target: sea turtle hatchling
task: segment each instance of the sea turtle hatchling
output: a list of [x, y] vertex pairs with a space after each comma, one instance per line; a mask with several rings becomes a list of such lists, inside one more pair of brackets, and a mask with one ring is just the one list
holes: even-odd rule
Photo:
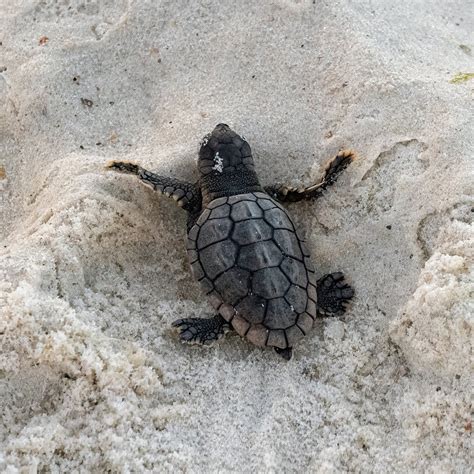
[[201, 284], [212, 305], [218, 314], [210, 318], [188, 318], [176, 320], [173, 325], [179, 328], [181, 340], [192, 343], [211, 344], [232, 328], [241, 336], [259, 347], [271, 346], [285, 359], [291, 359], [293, 345], [310, 331], [317, 315], [341, 315], [354, 293], [340, 272], [329, 274], [317, 280], [309, 252], [289, 215], [279, 202], [292, 202], [319, 197], [326, 188], [335, 182], [339, 174], [355, 158], [352, 152], [341, 152], [328, 163], [324, 176], [319, 183], [306, 188], [295, 188], [282, 185], [262, 186], [256, 174], [250, 146], [244, 139], [224, 124], [218, 124], [212, 132], [204, 137], [199, 151], [198, 168], [200, 176], [196, 184], [154, 174], [133, 163], [122, 161], [113, 161], [106, 166], [116, 171], [136, 175], [140, 181], [159, 193], [173, 198], [188, 214], [187, 252], [194, 276]]

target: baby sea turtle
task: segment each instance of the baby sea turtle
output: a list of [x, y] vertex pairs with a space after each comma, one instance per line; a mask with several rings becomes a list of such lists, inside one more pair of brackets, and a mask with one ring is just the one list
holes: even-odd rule
[[135, 175], [144, 183], [159, 193], [173, 198], [188, 214], [187, 252], [194, 276], [201, 284], [212, 305], [218, 314], [211, 318], [189, 318], [176, 320], [173, 325], [179, 328], [181, 340], [192, 343], [211, 344], [232, 328], [241, 336], [258, 346], [270, 346], [286, 359], [291, 359], [293, 345], [310, 331], [317, 315], [341, 315], [354, 293], [340, 272], [329, 274], [317, 280], [309, 252], [289, 215], [279, 202], [294, 202], [319, 197], [326, 188], [335, 182], [339, 174], [355, 158], [352, 152], [341, 152], [328, 163], [324, 176], [319, 183], [306, 188], [295, 188], [282, 185], [262, 186], [256, 174], [250, 146], [244, 139], [224, 124], [218, 124], [212, 132], [204, 137], [199, 151], [198, 168], [200, 176], [196, 184], [158, 175], [130, 162], [114, 161], [107, 165], [109, 169]]

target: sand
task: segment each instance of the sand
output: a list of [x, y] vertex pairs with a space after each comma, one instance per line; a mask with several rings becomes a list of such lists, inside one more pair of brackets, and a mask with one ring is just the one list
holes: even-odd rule
[[[474, 291], [473, 166], [473, 4], [466, 0], [420, 2], [224, 1], [3, 0], [0, 4], [0, 415], [0, 472], [216, 472], [472, 472], [472, 420]], [[310, 184], [319, 178], [324, 162], [342, 148], [356, 149], [359, 158], [321, 200], [287, 206], [305, 234], [319, 274], [343, 270], [357, 294], [346, 317], [321, 320], [287, 363], [269, 350], [256, 349], [234, 334], [210, 349], [182, 345], [169, 325], [179, 317], [212, 315], [211, 308], [191, 276], [185, 254], [185, 212], [130, 178], [103, 171], [109, 159], [130, 159], [160, 173], [194, 181], [197, 176], [194, 166], [199, 139], [219, 122], [227, 122], [251, 143], [262, 183]]]

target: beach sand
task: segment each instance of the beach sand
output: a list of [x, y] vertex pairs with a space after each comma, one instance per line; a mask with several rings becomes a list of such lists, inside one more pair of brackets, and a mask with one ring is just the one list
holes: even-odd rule
[[[474, 23], [471, 1], [417, 2], [224, 1], [3, 0], [0, 9], [0, 472], [217, 472], [468, 472], [472, 470], [472, 435], [474, 241], [473, 88]], [[320, 200], [287, 206], [306, 237], [319, 275], [342, 270], [357, 293], [346, 316], [318, 321], [313, 332], [295, 347], [293, 360], [286, 362], [270, 350], [257, 349], [234, 334], [210, 348], [182, 345], [170, 325], [176, 318], [214, 314], [197, 283], [192, 278], [185, 253], [186, 215], [170, 200], [158, 196], [132, 178], [103, 171], [109, 159], [130, 159], [156, 172], [192, 181], [198, 178], [195, 166], [199, 139], [219, 122], [226, 122], [250, 142], [262, 183], [310, 184], [317, 180], [327, 159], [343, 148], [355, 149], [359, 158]]]

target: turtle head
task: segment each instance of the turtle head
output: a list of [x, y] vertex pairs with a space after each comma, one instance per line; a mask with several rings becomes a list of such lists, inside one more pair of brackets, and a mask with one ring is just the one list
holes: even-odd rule
[[203, 138], [199, 152], [198, 165], [200, 176], [200, 182], [205, 202], [219, 197], [263, 190], [260, 185], [254, 168], [254, 164], [250, 147], [246, 140], [233, 131], [228, 125], [221, 123], [216, 126], [212, 132]]
[[198, 165], [201, 176], [211, 174], [218, 175], [224, 173], [234, 173], [248, 169], [254, 171], [254, 164], [250, 147], [246, 140], [233, 131], [227, 124], [219, 123], [212, 132], [203, 137], [200, 148]]

